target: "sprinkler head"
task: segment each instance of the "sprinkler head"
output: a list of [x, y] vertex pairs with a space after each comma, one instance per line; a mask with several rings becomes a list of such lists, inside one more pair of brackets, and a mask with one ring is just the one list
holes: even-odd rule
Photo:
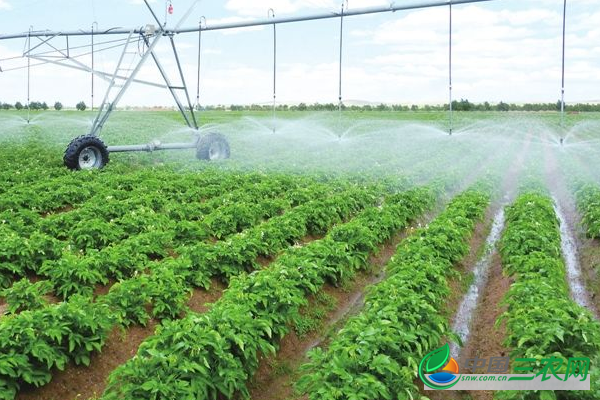
[[564, 143], [564, 139], [562, 136], [560, 139], [560, 145], [562, 146]]

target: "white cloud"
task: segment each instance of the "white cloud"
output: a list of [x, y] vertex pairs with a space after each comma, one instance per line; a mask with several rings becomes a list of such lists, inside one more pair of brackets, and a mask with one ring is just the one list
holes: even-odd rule
[[12, 8], [11, 4], [6, 0], [0, 0], [0, 10], [11, 10]]

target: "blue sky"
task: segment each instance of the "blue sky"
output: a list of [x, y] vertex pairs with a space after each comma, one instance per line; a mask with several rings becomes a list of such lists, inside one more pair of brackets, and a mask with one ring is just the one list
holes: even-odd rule
[[[490, 2], [455, 7], [454, 95], [476, 101], [509, 102], [554, 101], [560, 97], [561, 26], [562, 0], [498, 0]], [[447, 102], [448, 46], [447, 32], [448, 8], [439, 8], [346, 18], [345, 33], [343, 98], [346, 102], [361, 101], [412, 104]], [[205, 32], [203, 36], [201, 104], [269, 103], [272, 97], [272, 27], [265, 27], [227, 32]], [[285, 103], [312, 102], [337, 102], [339, 19], [282, 25], [278, 27], [278, 100]], [[67, 30], [88, 29], [96, 20], [101, 28], [141, 26], [151, 22], [151, 17], [139, 0], [55, 0], [0, 0], [0, 34], [26, 31], [31, 24], [35, 29]], [[572, 0], [568, 3], [567, 80], [567, 102], [600, 101], [600, 0]], [[278, 16], [303, 14], [339, 10], [340, 2], [329, 0], [203, 0], [184, 26], [196, 25], [203, 14], [209, 24], [244, 19], [265, 18], [271, 6]], [[50, 102], [58, 100], [71, 105], [82, 99], [90, 104], [90, 74], [51, 66], [32, 68], [32, 98]], [[0, 73], [0, 101], [24, 101], [26, 97], [26, 74], [24, 70]], [[195, 98], [196, 77], [197, 35], [178, 35], [176, 39], [182, 56], [186, 78]], [[133, 86], [121, 105], [172, 105], [169, 95], [159, 89]], [[0, 59], [20, 54], [24, 40], [0, 42]], [[109, 51], [97, 58], [96, 68], [112, 72], [118, 53]], [[193, 1], [173, 0], [175, 11], [171, 23], [180, 17]], [[349, 0], [350, 9], [390, 3], [377, 0]], [[165, 40], [158, 49], [170, 71], [174, 69]], [[140, 74], [143, 79], [158, 80], [154, 66], [149, 63]], [[0, 67], [7, 69], [24, 64], [24, 60], [1, 62]], [[152, 2], [160, 16], [164, 16], [164, 1]], [[71, 45], [87, 45], [87, 39], [71, 39]], [[100, 97], [104, 84], [97, 80], [96, 100]]]

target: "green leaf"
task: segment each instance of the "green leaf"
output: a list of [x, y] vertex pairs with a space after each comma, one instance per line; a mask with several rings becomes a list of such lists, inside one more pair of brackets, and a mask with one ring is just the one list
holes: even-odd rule
[[426, 355], [425, 358], [427, 361], [425, 365], [426, 369], [426, 372], [431, 372], [436, 370], [444, 366], [448, 360], [450, 356], [450, 348], [447, 343], [440, 348], [433, 351]]
[[556, 394], [552, 391], [542, 390], [544, 391], [540, 391], [540, 400], [555, 400], [557, 399]]

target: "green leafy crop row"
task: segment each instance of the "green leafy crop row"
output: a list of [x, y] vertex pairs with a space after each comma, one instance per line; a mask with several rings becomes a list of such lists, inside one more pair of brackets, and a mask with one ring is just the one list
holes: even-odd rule
[[[228, 289], [220, 300], [205, 314], [191, 314], [182, 320], [165, 323], [155, 336], [144, 342], [135, 357], [112, 373], [103, 399], [215, 399], [221, 396], [232, 398], [236, 392], [248, 396], [245, 384], [258, 367], [258, 357], [276, 352], [278, 341], [289, 331], [289, 325], [299, 318], [299, 310], [309, 294], [318, 292], [326, 281], [339, 282], [365, 266], [368, 255], [383, 241], [404, 226], [432, 203], [433, 197], [428, 190], [417, 190], [389, 197], [381, 207], [369, 207], [349, 223], [337, 226], [323, 239], [314, 241], [302, 247], [292, 247], [268, 268], [233, 278]], [[336, 207], [357, 209], [358, 204], [347, 203]]]
[[586, 229], [586, 233], [588, 237], [597, 239], [600, 238], [600, 188], [595, 184], [585, 184], [580, 186], [576, 192], [577, 207], [582, 216], [582, 222]]
[[[109, 278], [123, 279], [152, 258], [165, 258], [168, 250], [178, 244], [195, 243], [212, 235], [220, 237], [235, 233], [294, 206], [309, 196], [316, 198], [325, 196], [328, 190], [326, 186], [298, 179], [292, 185], [285, 179], [272, 178], [257, 183], [251, 181], [237, 190], [203, 202], [195, 202], [196, 212], [175, 213], [176, 207], [169, 205], [168, 214], [154, 211], [150, 206], [153, 200], [149, 197], [139, 199], [134, 196], [130, 201], [107, 201], [98, 205], [84, 207], [44, 219], [40, 224], [40, 231], [26, 237], [0, 224], [0, 236], [4, 239], [0, 245], [0, 284], [6, 288], [15, 277], [23, 277], [28, 272], [35, 272], [50, 279], [54, 283], [56, 295], [65, 298], [74, 294], [90, 294], [96, 284], [105, 284]], [[74, 247], [57, 239], [66, 239], [63, 232], [70, 232]], [[114, 222], [111, 218], [123, 213], [127, 213]], [[306, 183], [305, 187], [296, 187], [302, 183]], [[93, 247], [103, 247], [99, 252]], [[85, 253], [77, 248], [86, 248]]]
[[420, 229], [400, 244], [395, 255], [387, 266], [388, 277], [382, 282], [373, 287], [367, 296], [364, 310], [358, 315], [350, 319], [332, 341], [327, 350], [317, 348], [309, 353], [310, 362], [301, 368], [307, 373], [298, 381], [299, 390], [308, 393], [310, 400], [357, 399], [392, 399], [405, 400], [418, 398], [419, 389], [415, 384], [419, 359], [438, 346], [442, 337], [449, 334], [448, 322], [440, 312], [449, 294], [447, 278], [453, 274], [453, 265], [469, 252], [468, 239], [472, 233], [476, 220], [481, 218], [490, 200], [488, 194], [471, 189], [456, 197], [444, 212], [427, 227]]
[[530, 392], [498, 392], [496, 398], [506, 400], [598, 399], [600, 395], [600, 384], [595, 363], [600, 350], [600, 325], [588, 310], [578, 305], [572, 300], [565, 277], [566, 273], [560, 247], [561, 241], [558, 221], [550, 198], [542, 194], [531, 192], [521, 195], [506, 212], [507, 224], [502, 240], [501, 256], [505, 273], [514, 279], [505, 300], [508, 309], [496, 323], [506, 321], [507, 331], [506, 345], [512, 349], [511, 358], [534, 358], [540, 368], [544, 359], [555, 357], [563, 360], [563, 366], [555, 373], [566, 373], [569, 357], [588, 357], [592, 359], [593, 379], [591, 392], [554, 392], [550, 391]]
[[78, 365], [89, 365], [91, 352], [100, 350], [105, 341], [112, 326], [109, 306], [91, 303], [88, 299], [77, 297], [66, 303], [45, 307], [39, 310], [22, 312], [19, 316], [0, 318], [0, 400], [13, 400], [21, 384], [25, 383], [40, 386], [51, 381], [53, 367], [62, 371], [70, 360]]

